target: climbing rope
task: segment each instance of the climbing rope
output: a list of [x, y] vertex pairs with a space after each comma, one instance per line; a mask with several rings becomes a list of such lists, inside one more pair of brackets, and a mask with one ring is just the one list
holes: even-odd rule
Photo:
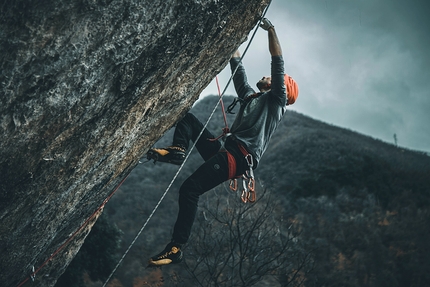
[[[196, 144], [200, 138], [214, 114], [220, 103], [223, 103], [222, 99], [227, 89], [238, 69], [238, 65], [233, 72], [226, 85], [223, 91], [220, 95], [220, 101], [218, 101], [204, 125], [202, 129], [194, 142], [181, 165], [163, 194], [162, 195], [156, 205], [139, 231], [123, 255], [102, 286], [105, 287], [124, 259], [138, 238], [145, 228], [171, 187], [181, 171], [188, 159]], [[255, 35], [271, 3], [271, 0], [268, 5], [265, 9], [258, 23], [256, 28], [253, 33], [239, 61], [241, 62], [254, 38]], [[226, 115], [225, 117], [225, 122], [227, 126]]]

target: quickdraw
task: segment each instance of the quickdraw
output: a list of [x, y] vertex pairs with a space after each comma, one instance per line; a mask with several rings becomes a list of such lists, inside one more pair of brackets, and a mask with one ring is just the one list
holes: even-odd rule
[[[242, 184], [241, 199], [243, 203], [248, 203], [246, 202], [254, 203], [256, 200], [255, 183], [255, 179], [246, 177], [245, 175], [242, 175]], [[230, 179], [230, 182], [229, 186], [232, 191], [236, 192], [238, 188], [237, 179]]]
[[[241, 199], [244, 203], [248, 202], [253, 203], [256, 201], [255, 182], [254, 174], [253, 169], [253, 156], [246, 151], [240, 144], [239, 146], [240, 150], [245, 154], [245, 158], [248, 164], [248, 170], [241, 176], [242, 180], [242, 184]], [[230, 179], [229, 187], [232, 191], [236, 192], [238, 189], [237, 178], [233, 179]]]

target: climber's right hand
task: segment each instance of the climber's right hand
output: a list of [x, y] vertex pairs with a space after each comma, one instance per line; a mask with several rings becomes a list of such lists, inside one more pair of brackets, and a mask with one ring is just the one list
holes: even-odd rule
[[260, 24], [260, 27], [267, 31], [271, 28], [274, 28], [274, 26], [267, 18], [263, 18]]
[[234, 54], [233, 53], [232, 58], [240, 58], [241, 56], [239, 50], [236, 50]]

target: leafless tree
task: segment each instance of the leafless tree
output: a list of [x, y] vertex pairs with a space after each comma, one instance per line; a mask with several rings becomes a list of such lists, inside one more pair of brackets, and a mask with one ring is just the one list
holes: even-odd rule
[[270, 196], [269, 192], [264, 191], [255, 204], [243, 204], [240, 199], [233, 196], [217, 196], [207, 197], [196, 220], [193, 234], [186, 252], [186, 266], [194, 281], [201, 286], [252, 286], [258, 284], [258, 286], [302, 286], [307, 274], [312, 268], [313, 263], [311, 255], [302, 245], [297, 233], [292, 226], [281, 218], [276, 217], [275, 209], [280, 208]]

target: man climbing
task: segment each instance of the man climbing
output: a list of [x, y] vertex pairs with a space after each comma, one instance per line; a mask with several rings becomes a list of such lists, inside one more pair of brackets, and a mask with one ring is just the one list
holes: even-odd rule
[[162, 252], [152, 257], [149, 261], [149, 265], [158, 266], [181, 262], [183, 255], [182, 248], [188, 241], [197, 210], [199, 196], [227, 180], [241, 176], [250, 168], [255, 169], [268, 144], [270, 138], [277, 127], [286, 110], [286, 106], [294, 103], [298, 95], [298, 86], [292, 78], [284, 74], [284, 65], [281, 47], [273, 25], [268, 19], [263, 19], [260, 26], [268, 32], [269, 48], [272, 60], [271, 65], [271, 77], [264, 77], [258, 81], [257, 86], [260, 92], [256, 93], [248, 83], [244, 68], [240, 60], [240, 53], [236, 51], [229, 62], [233, 73], [238, 68], [233, 78], [234, 85], [240, 101], [240, 108], [229, 134], [227, 134], [223, 148], [218, 140], [207, 140], [215, 137], [205, 128], [201, 136], [197, 141], [197, 137], [205, 126], [189, 112], [177, 125], [174, 133], [172, 146], [160, 149], [151, 149], [147, 155], [148, 159], [175, 164], [181, 164], [185, 158], [185, 154], [191, 140], [196, 143], [196, 148], [205, 161], [181, 186], [179, 192], [179, 211], [171, 240]]

